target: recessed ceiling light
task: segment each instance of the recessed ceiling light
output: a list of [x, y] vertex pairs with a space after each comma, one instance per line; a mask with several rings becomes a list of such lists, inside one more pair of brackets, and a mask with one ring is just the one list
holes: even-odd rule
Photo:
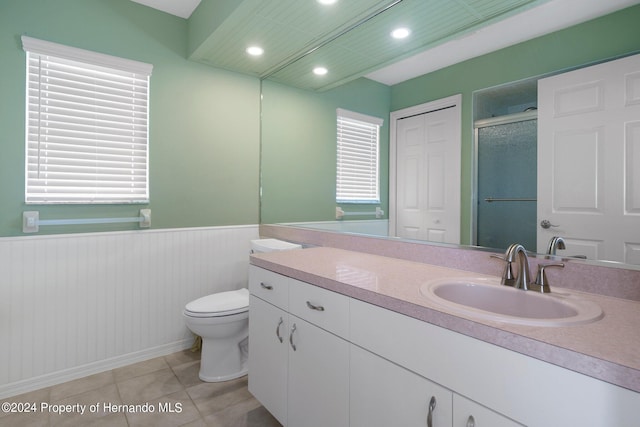
[[325, 5], [329, 5], [333, 4], [337, 2], [337, 0], [317, 0], [318, 3]]
[[322, 75], [326, 75], [328, 72], [327, 68], [323, 67], [317, 67], [313, 69], [313, 73], [320, 76]]
[[255, 56], [259, 56], [263, 54], [265, 52], [264, 51], [261, 47], [257, 46], [251, 46], [247, 48], [246, 51], [249, 55]]
[[398, 28], [392, 31], [391, 34], [392, 37], [398, 39], [402, 39], [408, 37], [410, 34], [410, 30], [406, 28], [402, 27], [403, 28]]

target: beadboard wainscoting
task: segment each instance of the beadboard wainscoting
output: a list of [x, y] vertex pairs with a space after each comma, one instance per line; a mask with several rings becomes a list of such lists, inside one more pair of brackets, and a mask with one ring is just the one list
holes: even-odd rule
[[258, 225], [236, 226], [0, 238], [0, 398], [6, 397], [191, 347], [194, 339], [181, 316], [186, 302], [207, 294], [246, 287], [251, 239], [258, 238]]

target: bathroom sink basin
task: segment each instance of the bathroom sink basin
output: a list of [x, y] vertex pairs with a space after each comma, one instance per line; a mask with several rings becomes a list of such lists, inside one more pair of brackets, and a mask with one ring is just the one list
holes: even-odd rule
[[447, 278], [427, 282], [421, 286], [420, 292], [435, 305], [448, 311], [455, 313], [483, 319], [515, 324], [539, 326], [563, 326], [585, 324], [601, 319], [603, 315], [602, 309], [594, 302], [583, 299], [576, 295], [564, 291], [547, 294], [543, 294], [532, 291], [525, 291], [506, 286], [500, 285], [500, 280], [491, 278]]

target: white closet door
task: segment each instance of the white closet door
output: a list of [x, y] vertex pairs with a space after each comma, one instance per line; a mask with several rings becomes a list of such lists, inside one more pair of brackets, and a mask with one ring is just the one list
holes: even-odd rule
[[[602, 259], [640, 264], [640, 54], [540, 80], [538, 90], [539, 113], [538, 128], [538, 249], [546, 248], [550, 238], [555, 235], [565, 237], [568, 249], [559, 253], [570, 255], [584, 255], [591, 259]], [[540, 224], [544, 219], [552, 225], [544, 229]]]
[[395, 172], [396, 176], [396, 235], [400, 237], [450, 243], [460, 243], [460, 114], [459, 105], [434, 111], [397, 120], [396, 143], [397, 156]]

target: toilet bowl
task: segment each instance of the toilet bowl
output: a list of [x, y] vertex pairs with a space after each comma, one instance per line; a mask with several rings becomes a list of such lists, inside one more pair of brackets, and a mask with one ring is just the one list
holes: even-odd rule
[[183, 314], [187, 327], [202, 338], [202, 347], [199, 377], [204, 382], [217, 382], [230, 380], [246, 375], [247, 371], [249, 299], [249, 292], [246, 288], [234, 291], [222, 292], [210, 295], [194, 300], [186, 305]]
[[[217, 382], [231, 380], [247, 374], [248, 344], [249, 292], [247, 288], [234, 291], [222, 292], [205, 296], [188, 303], [185, 307], [183, 314], [188, 329], [202, 338], [201, 360], [199, 378], [206, 382]], [[259, 239], [251, 241], [251, 253], [257, 253], [301, 249], [300, 245], [273, 239]]]

